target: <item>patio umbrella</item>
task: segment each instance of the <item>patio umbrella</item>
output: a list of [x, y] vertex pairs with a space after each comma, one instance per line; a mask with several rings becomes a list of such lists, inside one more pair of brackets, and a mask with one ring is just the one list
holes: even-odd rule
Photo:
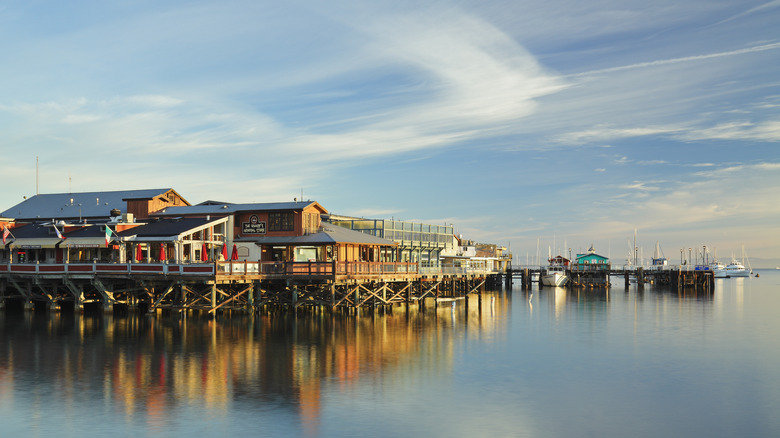
[[234, 243], [231, 258], [231, 260], [238, 260], [237, 247]]
[[143, 257], [141, 245], [139, 244], [140, 245], [136, 245], [136, 261], [142, 261]]
[[202, 244], [201, 255], [201, 261], [206, 261], [208, 260], [207, 249], [205, 242]]
[[223, 243], [222, 252], [221, 251], [222, 258], [223, 260], [227, 260], [227, 250], [226, 243]]
[[160, 261], [164, 261], [166, 260], [166, 256], [165, 245], [164, 243], [160, 243]]

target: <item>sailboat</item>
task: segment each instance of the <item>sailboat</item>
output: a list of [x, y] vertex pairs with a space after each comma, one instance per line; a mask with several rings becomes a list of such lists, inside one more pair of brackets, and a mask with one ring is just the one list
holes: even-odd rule
[[661, 249], [659, 241], [656, 241], [656, 244], [653, 256], [652, 262], [654, 268], [660, 270], [664, 269], [664, 266], [667, 266], [667, 259], [664, 255]]

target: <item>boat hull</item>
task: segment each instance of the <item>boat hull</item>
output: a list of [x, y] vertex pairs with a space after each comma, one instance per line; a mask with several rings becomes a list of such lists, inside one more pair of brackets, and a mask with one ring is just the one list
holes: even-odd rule
[[569, 278], [564, 273], [558, 272], [551, 272], [541, 276], [541, 281], [543, 285], [548, 286], [555, 287], [559, 287], [563, 286], [568, 282]]

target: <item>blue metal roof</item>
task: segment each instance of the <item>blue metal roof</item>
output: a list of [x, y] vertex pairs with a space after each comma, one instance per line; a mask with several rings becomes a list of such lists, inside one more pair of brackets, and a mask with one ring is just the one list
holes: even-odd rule
[[109, 218], [111, 209], [119, 209], [121, 213], [126, 213], [127, 199], [150, 199], [168, 192], [171, 188], [156, 189], [113, 191], [49, 194], [39, 194], [31, 197], [1, 213], [0, 216], [22, 220], [39, 220], [89, 218]]

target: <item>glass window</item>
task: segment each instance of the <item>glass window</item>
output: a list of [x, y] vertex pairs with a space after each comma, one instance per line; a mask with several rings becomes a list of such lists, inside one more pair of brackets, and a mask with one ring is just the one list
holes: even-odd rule
[[292, 212], [277, 212], [275, 213], [269, 213], [269, 231], [294, 231], [294, 217]]

